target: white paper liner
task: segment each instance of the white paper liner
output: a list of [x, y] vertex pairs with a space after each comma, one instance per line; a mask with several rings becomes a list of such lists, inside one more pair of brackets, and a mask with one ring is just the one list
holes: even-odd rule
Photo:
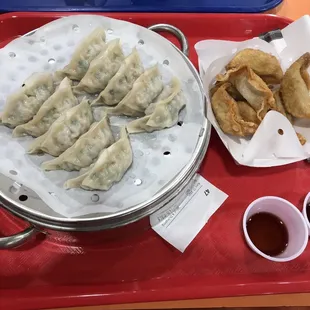
[[[162, 74], [164, 83], [168, 83], [173, 74], [182, 81], [182, 87], [187, 98], [187, 107], [181, 113], [180, 119], [184, 121], [183, 126], [176, 125], [172, 128], [148, 134], [147, 133], [130, 135], [134, 158], [133, 165], [127, 172], [121, 182], [115, 185], [107, 192], [99, 191], [88, 192], [80, 189], [64, 190], [63, 185], [66, 180], [78, 176], [77, 172], [54, 171], [45, 173], [39, 167], [42, 162], [51, 159], [50, 155], [38, 156], [26, 155], [25, 151], [33, 140], [31, 137], [12, 139], [10, 129], [0, 126], [0, 172], [19, 183], [23, 184], [36, 192], [47, 205], [56, 212], [67, 217], [73, 217], [96, 213], [114, 213], [150, 199], [169, 182], [173, 179], [190, 160], [199, 138], [199, 134], [204, 120], [203, 103], [197, 82], [179, 52], [165, 39], [158, 34], [136, 25], [130, 23], [101, 16], [87, 15], [78, 15], [57, 20], [42, 27], [29, 36], [18, 38], [0, 50], [0, 110], [3, 109], [7, 95], [20, 87], [25, 79], [30, 76], [33, 72], [52, 71], [62, 68], [68, 63], [77, 44], [96, 27], [101, 26], [106, 29], [107, 41], [120, 37], [124, 52], [127, 56], [136, 46], [146, 68], [158, 63]], [[120, 129], [115, 126], [129, 122], [127, 117], [111, 117], [112, 129], [115, 135]], [[165, 60], [169, 60], [169, 65], [162, 65]], [[170, 156], [163, 156], [166, 151], [170, 152]], [[95, 194], [100, 197], [92, 201]]]
[[[281, 114], [273, 111], [269, 112], [260, 125], [258, 129], [252, 138], [240, 138], [225, 134], [220, 128], [214, 116], [211, 105], [209, 95], [209, 90], [215, 82], [215, 78], [217, 74], [225, 72], [225, 66], [233, 57], [237, 52], [246, 48], [250, 48], [259, 49], [265, 52], [270, 53], [278, 58], [284, 71], [297, 59], [303, 54], [310, 51], [310, 32], [310, 17], [306, 16], [286, 27], [282, 32], [283, 36], [283, 40], [275, 40], [270, 44], [258, 38], [240, 42], [213, 40], [207, 40], [198, 42], [195, 46], [199, 59], [199, 70], [204, 84], [204, 88], [207, 99], [207, 114], [208, 118], [217, 132], [222, 141], [233, 157], [239, 164], [256, 167], [260, 167], [279, 166], [303, 160], [310, 157], [310, 120], [302, 119], [295, 119], [294, 126]], [[307, 143], [302, 147], [293, 129], [301, 134], [307, 139]], [[278, 132], [280, 128], [285, 133], [281, 136]]]

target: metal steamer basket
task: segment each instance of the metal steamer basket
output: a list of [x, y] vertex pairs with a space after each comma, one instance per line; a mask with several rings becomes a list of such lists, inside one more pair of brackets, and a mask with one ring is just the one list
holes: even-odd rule
[[[76, 232], [87, 231], [97, 231], [116, 228], [135, 222], [149, 215], [163, 207], [175, 204], [178, 198], [183, 194], [185, 189], [197, 171], [204, 157], [208, 147], [210, 135], [211, 127], [206, 117], [204, 119], [194, 152], [189, 162], [183, 168], [173, 180], [172, 180], [155, 195], [148, 200], [142, 203], [112, 214], [95, 214], [71, 218], [67, 218], [60, 215], [55, 212], [46, 205], [35, 192], [23, 185], [19, 185], [18, 194], [16, 194], [16, 182], [0, 173], [0, 181], [1, 185], [0, 196], [0, 201], [3, 207], [15, 215], [29, 222], [29, 227], [25, 230], [15, 235], [0, 238], [0, 249], [15, 247], [26, 242], [29, 238], [38, 233], [43, 232], [45, 228], [51, 230]], [[189, 48], [187, 40], [184, 34], [177, 28], [168, 24], [157, 24], [149, 27], [150, 30], [157, 31], [164, 31], [169, 32], [176, 36], [180, 42], [182, 51], [171, 43], [172, 47], [176, 49], [182, 57], [184, 62], [190, 70], [199, 87], [200, 97], [201, 102], [204, 107], [204, 113], [206, 114], [204, 99], [203, 86], [197, 71], [188, 58]]]

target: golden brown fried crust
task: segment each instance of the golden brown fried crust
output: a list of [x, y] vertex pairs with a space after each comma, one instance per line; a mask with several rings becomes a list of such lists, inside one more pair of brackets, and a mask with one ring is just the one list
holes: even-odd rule
[[296, 133], [299, 140], [302, 146], [303, 145], [304, 145], [307, 141], [304, 136], [299, 133]]
[[276, 111], [282, 114], [292, 123], [293, 119], [292, 120], [292, 115], [289, 114], [286, 110], [284, 106], [280, 91], [278, 90], [273, 93], [275, 100], [275, 111]]
[[214, 94], [211, 99], [212, 108], [216, 119], [220, 127], [225, 133], [233, 135], [242, 137], [254, 134], [258, 127], [258, 125], [254, 123], [246, 121], [241, 117], [237, 103], [228, 93], [227, 90], [231, 85], [230, 83], [225, 83], [220, 86]]
[[239, 111], [241, 118], [247, 122], [251, 122], [256, 124], [258, 125], [260, 124], [260, 120], [258, 119], [256, 111], [246, 102], [244, 101], [238, 101], [237, 103]]
[[298, 60], [294, 62], [286, 72], [282, 81], [280, 90], [285, 108], [290, 114], [297, 118], [310, 118], [310, 97], [309, 93], [310, 87], [310, 78], [307, 70], [310, 64], [310, 53], [304, 53]]
[[[226, 89], [228, 93], [234, 100], [238, 101], [242, 101], [245, 99], [242, 96], [235, 87], [232, 84]], [[220, 86], [221, 86], [226, 82], [220, 82], [218, 80], [210, 90], [210, 97], [212, 97], [214, 93], [218, 90]]]
[[[282, 114], [292, 123], [293, 116], [303, 118], [310, 118], [310, 77], [306, 69], [310, 66], [310, 53], [306, 53], [293, 63], [284, 76], [280, 65], [277, 59], [273, 56], [258, 50], [250, 49], [246, 49], [237, 53], [226, 67], [228, 71], [224, 74], [217, 75], [215, 84], [210, 90], [211, 103], [214, 114], [221, 128], [225, 133], [242, 137], [254, 134], [263, 118], [269, 110], [274, 110]], [[282, 79], [280, 89], [272, 92], [267, 85], [279, 83]], [[299, 133], [296, 134], [302, 146], [306, 143], [305, 137]]]
[[262, 79], [248, 66], [243, 66], [243, 67], [232, 69], [228, 71], [223, 75], [219, 74], [216, 79], [220, 82], [228, 82], [232, 83], [239, 92], [245, 99], [253, 108], [257, 113], [258, 120], [262, 120], [268, 111], [275, 108], [275, 101], [272, 92]]
[[238, 68], [242, 66], [248, 66], [259, 76], [268, 84], [279, 84], [283, 77], [283, 72], [279, 62], [277, 58], [272, 55], [256, 49], [247, 48], [237, 53], [234, 57], [228, 64], [225, 69], [229, 70], [234, 68]]
[[[275, 92], [274, 91], [274, 96], [276, 104], [277, 109], [275, 110], [278, 112], [282, 114], [292, 123], [293, 123], [293, 119], [292, 115], [291, 115], [286, 111], [282, 100], [280, 91], [279, 90]], [[304, 136], [299, 133], [296, 133], [299, 140], [302, 146], [303, 145], [306, 143], [306, 140]]]

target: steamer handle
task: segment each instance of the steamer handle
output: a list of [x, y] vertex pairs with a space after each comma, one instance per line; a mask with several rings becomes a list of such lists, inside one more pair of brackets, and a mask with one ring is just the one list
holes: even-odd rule
[[23, 244], [27, 241], [39, 231], [35, 228], [35, 227], [31, 226], [19, 233], [8, 237], [4, 237], [0, 238], [0, 250], [2, 249], [6, 249], [18, 247], [18, 246]]
[[189, 55], [189, 48], [188, 41], [186, 37], [182, 31], [176, 27], [168, 24], [156, 24], [149, 27], [148, 28], [149, 30], [156, 31], [164, 31], [169, 32], [175, 35], [179, 41], [181, 45], [181, 49], [184, 55], [188, 57]]

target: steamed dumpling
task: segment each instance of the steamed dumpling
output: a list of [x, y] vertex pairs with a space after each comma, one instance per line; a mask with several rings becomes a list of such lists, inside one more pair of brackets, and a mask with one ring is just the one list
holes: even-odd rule
[[136, 81], [133, 85], [132, 89], [122, 100], [116, 107], [110, 107], [105, 110], [108, 114], [115, 115], [140, 116], [142, 116], [149, 105], [155, 98], [159, 95], [163, 88], [163, 84], [159, 70], [157, 65], [145, 71]]
[[107, 44], [100, 53], [90, 64], [89, 68], [84, 76], [80, 82], [74, 89], [74, 93], [78, 94], [85, 92], [93, 94], [102, 91], [108, 84], [110, 80], [120, 68], [121, 64], [125, 58], [121, 47], [119, 39], [115, 39]]
[[135, 48], [132, 53], [125, 59], [120, 68], [113, 78], [110, 81], [107, 86], [100, 94], [96, 100], [91, 104], [92, 106], [109, 105], [115, 105], [119, 103], [132, 88], [134, 83], [138, 78], [144, 71], [144, 70], [139, 54]]
[[180, 82], [177, 78], [173, 78], [170, 84], [165, 87], [161, 94], [157, 97], [156, 101], [147, 108], [145, 112], [147, 115], [139, 119], [133, 121], [128, 124], [127, 127], [129, 133], [136, 133], [145, 131], [150, 132], [174, 126], [177, 123], [180, 110], [185, 106], [185, 98], [182, 91]]
[[68, 170], [66, 171], [78, 170], [90, 166], [97, 158], [100, 152], [104, 149], [110, 146], [114, 141], [113, 135], [110, 128], [109, 121], [108, 117], [106, 116], [99, 122], [93, 123], [89, 131], [82, 135], [74, 144], [58, 157], [50, 161], [44, 162], [41, 167], [44, 170]]
[[80, 187], [87, 190], [109, 190], [114, 183], [120, 181], [132, 163], [133, 158], [131, 146], [125, 126], [121, 131], [120, 139], [102, 152], [96, 162], [90, 170], [74, 179], [68, 180], [65, 184], [65, 188], [71, 188]]
[[26, 135], [30, 135], [36, 137], [43, 135], [50, 127], [55, 120], [65, 111], [78, 104], [78, 102], [72, 92], [71, 85], [71, 81], [66, 77], [61, 83], [59, 87], [54, 94], [45, 101], [37, 113], [32, 120], [25, 124], [16, 127], [13, 132], [13, 137], [18, 137]]
[[13, 128], [21, 124], [24, 124], [31, 120], [38, 111], [43, 103], [45, 101], [51, 96], [55, 89], [53, 78], [52, 74], [48, 73], [35, 73], [24, 82], [23, 87], [18, 90], [14, 93], [8, 96], [4, 110], [1, 115], [1, 122], [8, 127]]
[[84, 99], [80, 104], [68, 110], [64, 113], [54, 122], [50, 128], [46, 133], [35, 140], [30, 147], [28, 153], [30, 154], [47, 153], [53, 156], [58, 156], [75, 143], [79, 137], [83, 134], [88, 131], [89, 128], [93, 121], [93, 116], [92, 111], [87, 100]]
[[246, 66], [235, 69], [228, 70], [225, 75], [218, 75], [216, 79], [220, 82], [228, 82], [232, 83], [245, 100], [250, 104], [257, 113], [258, 120], [262, 120], [266, 114], [270, 109], [275, 109], [275, 100], [271, 91], [262, 79], [248, 66]]
[[105, 41], [106, 37], [104, 29], [100, 27], [98, 27], [85, 38], [81, 42], [76, 49], [69, 64], [62, 70], [57, 72], [58, 74], [63, 75], [63, 74], [73, 80], [81, 80], [86, 73], [92, 60], [98, 55], [105, 46]]
[[309, 74], [307, 70], [310, 64], [310, 53], [306, 53], [294, 62], [286, 72], [282, 81], [280, 90], [285, 108], [286, 108], [287, 112], [297, 118], [310, 118], [310, 79]]
[[283, 72], [279, 62], [277, 58], [272, 55], [256, 49], [247, 48], [247, 49], [242, 50], [236, 54], [226, 67], [227, 70], [238, 68], [242, 66], [248, 66], [259, 76], [267, 83], [271, 83], [278, 84], [280, 83], [283, 77]]

